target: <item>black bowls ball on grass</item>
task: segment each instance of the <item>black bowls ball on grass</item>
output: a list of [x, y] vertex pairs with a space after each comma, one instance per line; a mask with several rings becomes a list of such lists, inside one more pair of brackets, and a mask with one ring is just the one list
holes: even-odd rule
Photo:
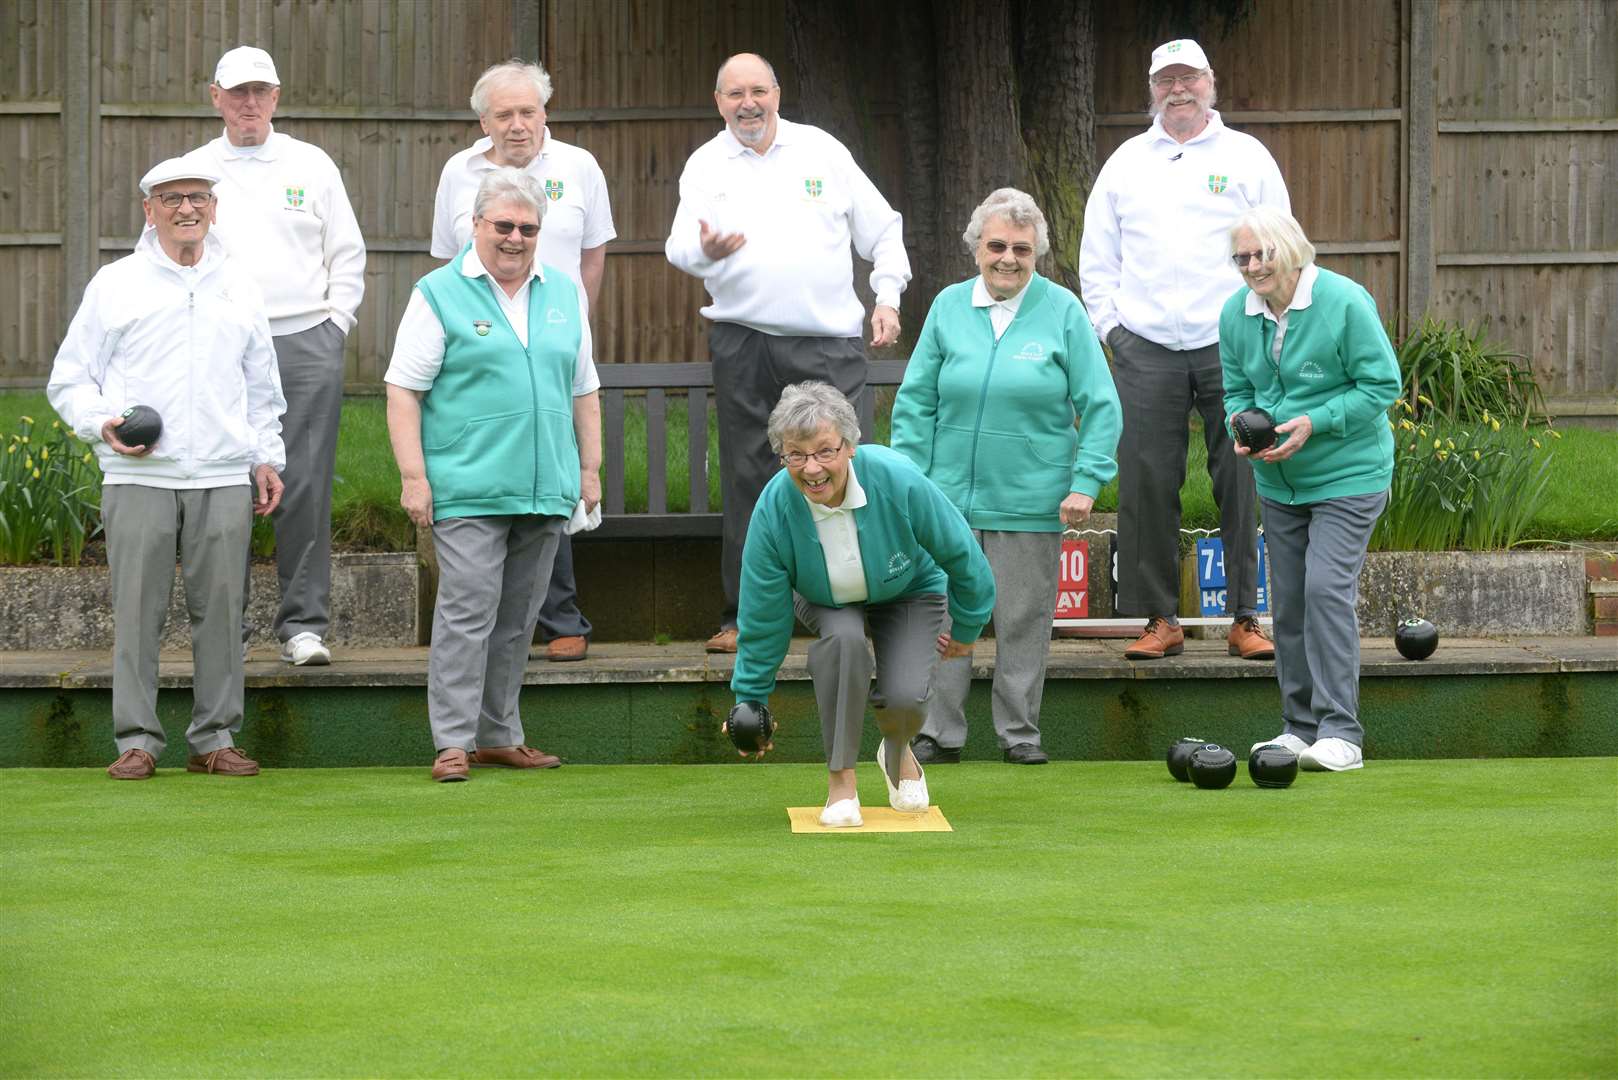
[[1175, 780], [1181, 782], [1190, 782], [1188, 768], [1191, 754], [1206, 742], [1204, 739], [1187, 737], [1180, 739], [1169, 747], [1166, 757], [1168, 769]]
[[1424, 660], [1432, 655], [1437, 648], [1439, 636], [1435, 625], [1423, 618], [1412, 617], [1402, 620], [1395, 629], [1395, 644], [1399, 653], [1406, 658], [1415, 661]]
[[160, 414], [154, 408], [144, 405], [135, 405], [128, 408], [121, 414], [122, 422], [114, 428], [118, 440], [129, 447], [152, 447], [161, 435], [163, 426]]
[[1274, 744], [1267, 744], [1253, 748], [1248, 760], [1248, 773], [1254, 784], [1262, 788], [1285, 788], [1292, 784], [1299, 770], [1298, 756], [1286, 747]]
[[1199, 789], [1221, 789], [1229, 786], [1237, 771], [1236, 757], [1232, 751], [1216, 744], [1208, 743], [1196, 748], [1189, 757], [1188, 770], [1191, 780]]

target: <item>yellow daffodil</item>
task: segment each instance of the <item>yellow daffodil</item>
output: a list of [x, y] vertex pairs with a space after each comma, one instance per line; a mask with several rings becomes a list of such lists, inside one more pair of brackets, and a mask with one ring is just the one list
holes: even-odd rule
[[1447, 451], [1439, 450], [1436, 456], [1440, 462], [1446, 461], [1449, 455]]
[[33, 425], [34, 421], [31, 417], [25, 415], [20, 417], [21, 421], [29, 425]]
[[1481, 460], [1481, 456], [1478, 450], [1472, 450], [1472, 456], [1475, 461]]
[[1561, 439], [1562, 437], [1558, 431], [1554, 429], [1547, 429], [1548, 434], [1554, 438]]
[[32, 472], [32, 478], [36, 480], [40, 479], [41, 475], [39, 468], [35, 468]]
[[1429, 407], [1433, 407], [1434, 405], [1433, 401], [1425, 395], [1418, 395], [1417, 400], [1421, 403]]
[[1536, 449], [1541, 448], [1541, 443], [1536, 439], [1531, 438], [1531, 443]]
[[1435, 439], [1433, 443], [1433, 448], [1436, 450], [1442, 449], [1443, 443], [1441, 439]]
[[41, 453], [41, 461], [49, 461], [49, 447], [43, 447]]
[[1501, 425], [1498, 419], [1491, 419], [1490, 421], [1493, 431], [1497, 432], [1501, 430]]

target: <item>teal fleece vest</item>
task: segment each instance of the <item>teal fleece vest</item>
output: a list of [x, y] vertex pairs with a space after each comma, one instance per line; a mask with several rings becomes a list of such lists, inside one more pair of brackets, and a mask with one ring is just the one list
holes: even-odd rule
[[529, 345], [524, 349], [490, 290], [495, 287], [487, 277], [467, 278], [460, 271], [467, 247], [456, 258], [416, 283], [446, 331], [444, 363], [431, 389], [422, 397], [422, 442], [435, 519], [526, 514], [569, 516], [580, 497], [580, 469], [572, 412], [573, 374], [582, 334], [576, 286], [564, 272], [545, 266], [545, 281], [532, 280], [529, 297]]

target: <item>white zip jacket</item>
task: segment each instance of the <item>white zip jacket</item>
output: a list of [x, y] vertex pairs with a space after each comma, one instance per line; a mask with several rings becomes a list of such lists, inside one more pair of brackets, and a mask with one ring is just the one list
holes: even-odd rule
[[[95, 446], [106, 485], [134, 484], [171, 489], [211, 488], [247, 484], [254, 466], [268, 463], [279, 472], [286, 466], [280, 419], [286, 408], [261, 291], [215, 235], [206, 237], [203, 256], [195, 267], [181, 267], [161, 249], [155, 230], [147, 228], [133, 253], [102, 268], [92, 279], [57, 354], [47, 388], [50, 404], [77, 435]], [[136, 403], [156, 408], [164, 427], [151, 454], [139, 457], [120, 455], [100, 439], [102, 426]]]
[[1229, 229], [1237, 217], [1252, 206], [1266, 204], [1290, 212], [1290, 200], [1279, 169], [1264, 145], [1251, 136], [1225, 127], [1217, 111], [1210, 110], [1207, 128], [1183, 144], [1171, 138], [1156, 117], [1148, 130], [1125, 141], [1101, 168], [1086, 206], [1080, 256], [1080, 280], [1084, 304], [1101, 341], [1120, 323], [1132, 333], [1171, 350], [1184, 351], [1215, 344], [1222, 305], [1243, 283], [1230, 258]]

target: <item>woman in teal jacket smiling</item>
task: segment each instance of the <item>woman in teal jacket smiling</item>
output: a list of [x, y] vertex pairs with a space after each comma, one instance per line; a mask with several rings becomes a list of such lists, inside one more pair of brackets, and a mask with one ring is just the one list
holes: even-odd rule
[[[786, 387], [768, 422], [768, 441], [785, 467], [766, 484], [749, 525], [741, 569], [737, 657], [731, 685], [737, 701], [757, 708], [769, 697], [790, 642], [794, 615], [818, 636], [808, 655], [828, 762], [828, 795], [820, 823], [830, 828], [862, 825], [854, 775], [868, 697], [884, 737], [877, 756], [894, 810], [925, 813], [930, 801], [924, 774], [907, 746], [921, 724], [938, 654], [966, 655], [994, 606], [993, 576], [964, 521], [941, 493], [909, 461], [883, 446], [860, 446], [858, 421], [851, 403], [828, 383], [806, 382]], [[868, 627], [875, 646], [875, 689], [866, 639]]]
[[1256, 407], [1274, 419], [1276, 444], [1254, 453], [1238, 441], [1236, 453], [1250, 457], [1261, 505], [1275, 609], [1275, 663], [1282, 699], [1283, 733], [1270, 741], [1295, 751], [1305, 769], [1338, 771], [1361, 768], [1364, 733], [1358, 719], [1359, 633], [1356, 611], [1357, 584], [1371, 532], [1386, 503], [1393, 467], [1393, 444], [1386, 412], [1400, 394], [1400, 369], [1370, 294], [1356, 282], [1314, 265], [1314, 249], [1289, 213], [1258, 206], [1239, 217], [1231, 232], [1233, 258], [1246, 283], [1223, 307], [1219, 336], [1227, 420]]
[[[931, 308], [894, 404], [891, 445], [912, 459], [941, 488], [974, 530], [993, 570], [998, 598], [994, 614], [996, 649], [992, 715], [1005, 760], [1022, 764], [1045, 764], [1038, 722], [1058, 581], [1061, 530], [1085, 522], [1098, 491], [1114, 477], [1122, 415], [1113, 382], [1085, 310], [1073, 292], [1036, 274], [1034, 260], [1049, 250], [1046, 221], [1030, 196], [1005, 187], [992, 193], [974, 212], [962, 239], [976, 259], [980, 276], [942, 290]], [[916, 752], [923, 761], [957, 761], [968, 730], [963, 707], [971, 682], [970, 655], [943, 663]]]

